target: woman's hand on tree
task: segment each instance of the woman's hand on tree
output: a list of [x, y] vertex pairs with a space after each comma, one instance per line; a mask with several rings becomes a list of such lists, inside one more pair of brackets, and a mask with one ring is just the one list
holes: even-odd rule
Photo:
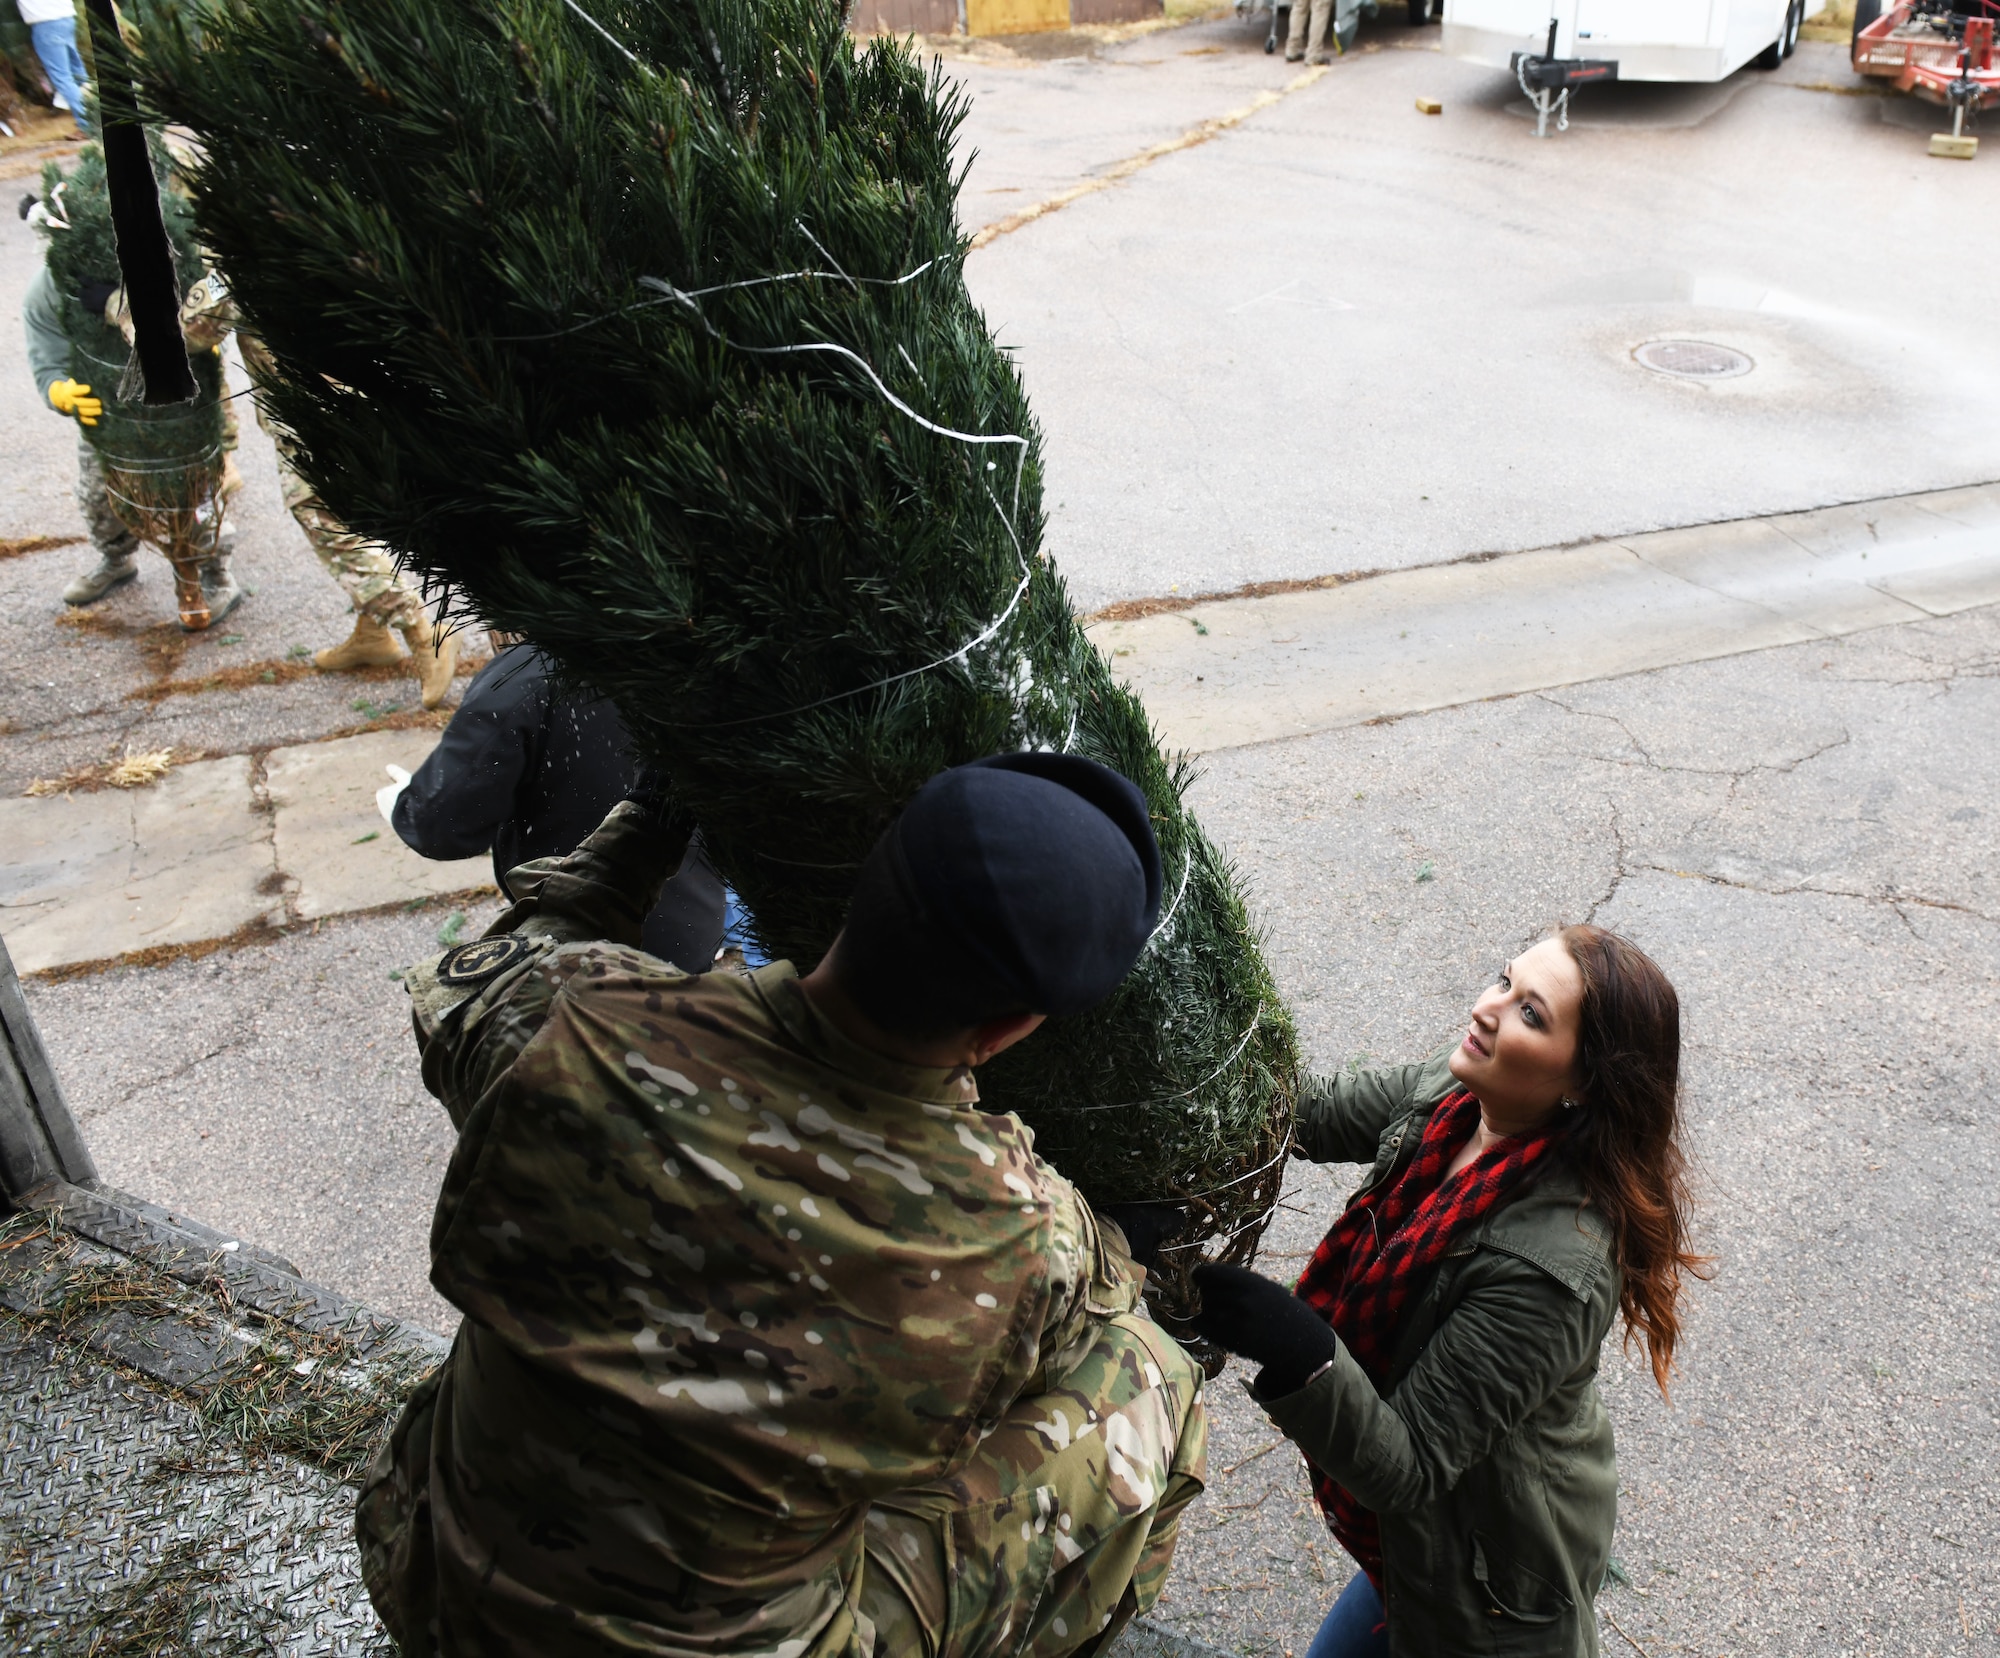
[[1285, 1287], [1245, 1268], [1211, 1263], [1196, 1269], [1191, 1278], [1202, 1299], [1201, 1311], [1192, 1319], [1195, 1329], [1206, 1339], [1263, 1367], [1254, 1391], [1262, 1398], [1277, 1398], [1296, 1391], [1340, 1351], [1337, 1336], [1319, 1314]]

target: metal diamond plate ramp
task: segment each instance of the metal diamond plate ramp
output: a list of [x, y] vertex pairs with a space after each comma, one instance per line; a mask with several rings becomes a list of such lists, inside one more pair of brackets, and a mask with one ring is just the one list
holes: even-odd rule
[[395, 1653], [367, 1601], [351, 1536], [353, 1491], [319, 1472], [278, 1455], [246, 1457], [229, 1439], [203, 1429], [189, 1407], [107, 1366], [0, 1320], [0, 1651], [48, 1658], [170, 1653], [315, 1655]]

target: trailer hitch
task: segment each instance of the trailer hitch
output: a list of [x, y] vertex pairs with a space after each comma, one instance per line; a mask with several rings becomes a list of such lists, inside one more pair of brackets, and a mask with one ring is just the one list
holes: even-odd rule
[[1616, 60], [1563, 59], [1556, 56], [1559, 21], [1551, 18], [1544, 54], [1514, 53], [1510, 62], [1522, 91], [1537, 113], [1536, 137], [1546, 137], [1549, 117], [1554, 113], [1558, 131], [1567, 131], [1567, 106], [1572, 90], [1581, 85], [1617, 80], [1619, 72]]

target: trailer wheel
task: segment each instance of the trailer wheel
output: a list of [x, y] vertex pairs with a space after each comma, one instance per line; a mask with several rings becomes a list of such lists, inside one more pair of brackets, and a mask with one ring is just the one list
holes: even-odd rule
[[1857, 42], [1862, 32], [1879, 18], [1882, 8], [1882, 0], [1856, 0], [1851, 43]]

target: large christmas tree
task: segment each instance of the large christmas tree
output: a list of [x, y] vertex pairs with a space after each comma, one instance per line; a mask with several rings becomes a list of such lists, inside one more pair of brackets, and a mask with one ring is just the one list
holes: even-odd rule
[[939, 768], [1013, 746], [1073, 749], [1120, 768], [1148, 793], [1164, 853], [1168, 909], [1139, 968], [1108, 1007], [1048, 1029], [983, 1072], [982, 1093], [1035, 1126], [1042, 1150], [1098, 1200], [1188, 1199], [1206, 1250], [1240, 1260], [1253, 1248], [1281, 1178], [1297, 1056], [1230, 871], [1181, 802], [1187, 774], [1161, 757], [1140, 702], [1111, 679], [1043, 554], [1040, 441], [1014, 369], [966, 294], [952, 149], [963, 101], [893, 41], [857, 49], [833, 0], [215, 0], [147, 29], [148, 96], [200, 140], [192, 182], [202, 236], [278, 365], [262, 395], [302, 443], [308, 479], [345, 522], [392, 547], [463, 615], [530, 636], [572, 680], [615, 698], [640, 748], [663, 768], [771, 950], [809, 965], [832, 939], [860, 860], [902, 801]]

